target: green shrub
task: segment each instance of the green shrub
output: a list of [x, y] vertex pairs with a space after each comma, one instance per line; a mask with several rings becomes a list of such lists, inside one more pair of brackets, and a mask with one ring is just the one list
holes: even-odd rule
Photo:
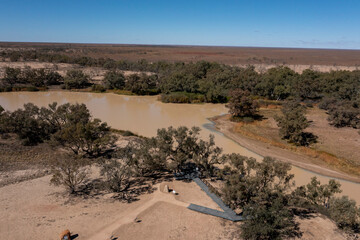
[[112, 71], [110, 71], [106, 73], [104, 77], [104, 83], [107, 89], [123, 89], [125, 85], [125, 76], [120, 72]]
[[88, 163], [86, 159], [81, 158], [69, 155], [69, 156], [65, 157], [62, 159], [58, 159], [53, 165], [51, 170], [52, 176], [50, 183], [56, 186], [62, 186], [66, 187], [70, 194], [75, 194], [79, 188], [86, 180], [89, 172]]
[[8, 86], [6, 87], [4, 87], [3, 90], [5, 92], [9, 92], [13, 91], [12, 87]]
[[92, 91], [95, 92], [101, 92], [101, 93], [106, 91], [105, 87], [101, 85], [96, 84], [92, 86]]
[[39, 91], [40, 90], [36, 87], [32, 86], [28, 86], [27, 88], [26, 86], [26, 91], [35, 92]]
[[162, 94], [160, 98], [161, 101], [165, 103], [201, 103], [205, 102], [205, 96], [201, 94], [192, 93], [182, 92], [171, 92], [173, 93], [166, 94]]
[[360, 209], [356, 206], [356, 202], [355, 201], [350, 199], [346, 196], [341, 196], [343, 197], [335, 197], [330, 200], [330, 207], [329, 211], [330, 213], [330, 217], [336, 222], [339, 227], [340, 228], [358, 231], [360, 230]]
[[68, 72], [67, 70], [66, 76], [64, 80], [66, 90], [67, 89], [79, 89], [87, 87], [91, 85], [90, 80], [89, 82], [90, 77], [82, 72], [81, 70], [69, 70]]

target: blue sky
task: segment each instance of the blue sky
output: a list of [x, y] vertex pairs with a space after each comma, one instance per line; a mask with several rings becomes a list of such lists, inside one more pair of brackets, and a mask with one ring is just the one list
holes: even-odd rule
[[96, 1], [90, 0], [48, 0], [44, 1], [36, 0], [0, 0], [0, 41], [64, 42], [99, 43], [155, 44], [198, 45], [242, 46], [321, 48], [360, 49], [360, 0], [289, 0], [285, 1], [275, 0], [241, 0], [237, 1], [227, 0], [197, 0], [187, 1], [169, 0], [165, 1], [161, 0], [101, 0]]

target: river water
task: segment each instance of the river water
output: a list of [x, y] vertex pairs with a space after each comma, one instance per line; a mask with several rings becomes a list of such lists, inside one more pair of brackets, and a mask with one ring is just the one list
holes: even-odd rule
[[[20, 92], [0, 93], [0, 104], [6, 110], [12, 111], [23, 106], [24, 103], [31, 102], [38, 106], [45, 106], [55, 101], [61, 104], [68, 102], [73, 103], [85, 103], [90, 110], [93, 116], [106, 122], [112, 127], [117, 129], [128, 130], [141, 135], [149, 137], [156, 135], [157, 129], [172, 126], [176, 127], [181, 126], [188, 126], [186, 127], [198, 126], [202, 128], [201, 137], [207, 139], [210, 134], [214, 134], [217, 146], [222, 147], [225, 153], [239, 153], [246, 156], [261, 159], [259, 155], [246, 149], [233, 141], [214, 129], [212, 124], [207, 118], [227, 113], [227, 110], [223, 104], [165, 104], [158, 101], [156, 96], [127, 96], [111, 94], [56, 91], [48, 92]], [[291, 171], [295, 174], [295, 180], [297, 185], [302, 185], [308, 183], [311, 177], [316, 176], [322, 183], [326, 183], [330, 178], [299, 168], [293, 167]], [[360, 184], [343, 180], [339, 180], [342, 186], [343, 194], [346, 195], [360, 203]]]

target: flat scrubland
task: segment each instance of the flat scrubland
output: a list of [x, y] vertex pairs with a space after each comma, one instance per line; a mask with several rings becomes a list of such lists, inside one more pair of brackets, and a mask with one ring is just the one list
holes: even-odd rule
[[207, 61], [239, 66], [254, 65], [260, 71], [279, 65], [288, 65], [294, 70], [299, 72], [310, 67], [316, 70], [324, 71], [344, 69], [347, 70], [356, 70], [360, 65], [360, 50], [311, 49], [277, 48], [241, 47], [223, 47], [201, 46], [177, 46], [155, 45], [134, 45], [112, 44], [90, 44], [46, 43], [12, 43], [2, 42], [0, 45], [0, 50], [11, 49], [19, 49], [24, 50], [35, 49], [48, 49], [56, 53], [66, 54], [70, 56], [86, 56], [96, 58], [110, 58], [116, 60], [121, 60], [136, 61], [144, 59], [151, 62], [162, 61], [169, 61], [174, 62], [178, 61], [187, 62]]

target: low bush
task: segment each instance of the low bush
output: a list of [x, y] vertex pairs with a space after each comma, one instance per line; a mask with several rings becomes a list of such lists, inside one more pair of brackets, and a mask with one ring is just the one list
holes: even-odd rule
[[110, 189], [109, 190], [120, 193], [121, 192], [126, 191], [130, 186], [130, 179], [133, 174], [131, 169], [129, 165], [122, 161], [117, 159], [110, 159], [102, 163], [101, 175], [102, 174], [106, 179], [106, 187]]
[[352, 106], [348, 104], [343, 104], [345, 105], [337, 105], [332, 107], [328, 112], [329, 116], [328, 119], [330, 123], [331, 124], [338, 128], [343, 127], [351, 127], [359, 129], [360, 127], [360, 109]]
[[81, 185], [85, 182], [89, 172], [88, 166], [87, 168], [88, 162], [83, 158], [74, 157], [69, 155], [55, 162], [51, 169], [52, 175], [52, 179], [51, 177], [50, 183], [56, 186], [65, 186], [71, 194], [76, 193]]
[[101, 92], [101, 93], [106, 91], [106, 88], [105, 87], [101, 85], [96, 84], [92, 86], [92, 91], [95, 92]]
[[67, 89], [79, 89], [87, 87], [91, 85], [90, 81], [90, 77], [82, 72], [81, 70], [69, 70], [68, 72], [67, 70], [66, 76], [64, 80], [66, 90]]
[[166, 94], [162, 94], [160, 98], [161, 101], [165, 103], [201, 103], [205, 102], [205, 96], [202, 94], [191, 93], [183, 92], [171, 92], [173, 93]]
[[26, 91], [36, 92], [40, 90], [38, 88], [33, 86], [28, 86], [30, 87], [26, 87]]

